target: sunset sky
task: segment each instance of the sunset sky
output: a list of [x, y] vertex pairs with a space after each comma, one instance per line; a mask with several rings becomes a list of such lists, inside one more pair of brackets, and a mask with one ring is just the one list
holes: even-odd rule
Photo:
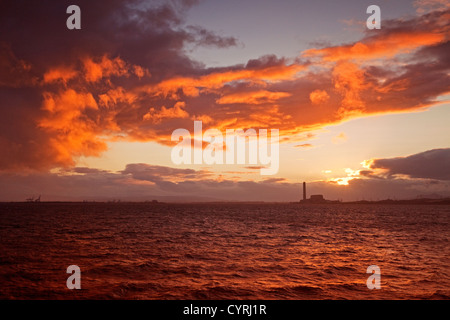
[[[302, 181], [308, 182], [308, 194], [321, 193], [328, 199], [358, 200], [407, 199], [419, 196], [450, 196], [450, 2], [445, 0], [349, 0], [329, 1], [269, 0], [87, 1], [0, 1], [0, 201], [20, 201], [41, 195], [43, 200], [107, 200], [116, 199], [138, 201], [157, 199], [175, 201], [229, 200], [250, 201], [299, 201]], [[193, 133], [195, 120], [203, 121], [203, 129], [280, 129], [280, 158], [278, 174], [262, 176], [258, 165], [175, 165], [171, 159], [171, 133], [182, 127]], [[66, 9], [71, 3], [81, 7], [81, 30], [68, 30]], [[373, 3], [381, 8], [381, 29], [368, 30], [366, 8]]]

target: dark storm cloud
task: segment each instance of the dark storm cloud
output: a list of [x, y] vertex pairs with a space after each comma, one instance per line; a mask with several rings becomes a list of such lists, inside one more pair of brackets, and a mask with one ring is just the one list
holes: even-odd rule
[[209, 171], [203, 170], [183, 169], [164, 166], [152, 165], [141, 163], [137, 164], [128, 164], [125, 169], [120, 173], [127, 175], [127, 174], [131, 175], [133, 179], [153, 182], [158, 182], [166, 180], [177, 180], [181, 179], [184, 180], [199, 179], [204, 178], [212, 174]]
[[[173, 75], [196, 74], [200, 68], [200, 64], [188, 58], [183, 51], [183, 46], [190, 42], [202, 45], [224, 47], [235, 44], [235, 39], [230, 37], [223, 38], [199, 27], [192, 30], [182, 28], [183, 13], [197, 1], [162, 1], [120, 0], [75, 1], [81, 9], [81, 30], [67, 30], [66, 25], [66, 9], [74, 1], [56, 0], [37, 1], [0, 1], [0, 99], [0, 148], [4, 156], [0, 160], [0, 169], [7, 170], [33, 169], [46, 170], [61, 166], [74, 166], [77, 156], [99, 156], [106, 148], [106, 141], [97, 136], [111, 134], [111, 130], [126, 132], [133, 122], [142, 117], [130, 104], [135, 97], [127, 92], [139, 85], [155, 83]], [[107, 110], [113, 103], [115, 110]]]
[[224, 48], [237, 45], [237, 39], [234, 37], [223, 37], [216, 34], [199, 26], [188, 26], [187, 29], [191, 32], [193, 36], [192, 41], [202, 46], [212, 46], [220, 48]]
[[[386, 159], [374, 159], [370, 167], [372, 169], [384, 169], [384, 175], [390, 176], [405, 175], [414, 178], [419, 178], [441, 180], [450, 180], [450, 148], [444, 149], [435, 149], [412, 155], [405, 157], [401, 157]], [[368, 171], [365, 175], [370, 174]]]
[[107, 173], [110, 171], [97, 169], [96, 168], [80, 167], [76, 167], [67, 171], [70, 172], [71, 172], [83, 174], [96, 174]]

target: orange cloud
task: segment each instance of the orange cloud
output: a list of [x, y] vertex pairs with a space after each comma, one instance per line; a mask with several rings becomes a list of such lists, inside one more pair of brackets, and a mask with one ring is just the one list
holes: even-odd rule
[[97, 58], [87, 57], [82, 61], [83, 63], [85, 75], [85, 80], [89, 82], [94, 82], [98, 81], [103, 78], [107, 78], [113, 76], [127, 76], [130, 74], [134, 74], [140, 78], [150, 74], [148, 71], [140, 66], [136, 65], [131, 66], [119, 57], [111, 59], [107, 55], [103, 55], [101, 58]]
[[318, 104], [323, 104], [329, 101], [330, 97], [326, 91], [324, 90], [315, 90], [309, 94], [311, 95], [309, 96], [312, 103], [315, 104], [320, 105]]
[[360, 113], [364, 110], [365, 104], [361, 96], [361, 91], [367, 88], [364, 72], [354, 63], [344, 61], [338, 63], [333, 70], [334, 88], [344, 97], [341, 102], [341, 106], [337, 111], [341, 118]]
[[417, 48], [424, 46], [434, 45], [443, 42], [446, 38], [445, 32], [437, 32], [403, 31], [390, 34], [383, 34], [383, 36], [369, 38], [364, 41], [349, 45], [331, 47], [322, 49], [310, 49], [305, 51], [304, 55], [308, 57], [321, 57], [325, 61], [334, 61], [354, 59], [361, 60], [367, 60], [383, 58], [389, 58], [402, 53], [408, 53]]
[[184, 95], [192, 97], [198, 97], [201, 90], [218, 89], [222, 87], [226, 84], [235, 81], [244, 81], [260, 83], [265, 81], [274, 82], [291, 79], [300, 71], [304, 69], [305, 67], [301, 65], [294, 64], [290, 65], [283, 65], [271, 66], [256, 70], [246, 69], [218, 72], [196, 78], [190, 77], [175, 77], [171, 79], [163, 81], [155, 86], [147, 86], [142, 89], [150, 93], [158, 93], [167, 96], [177, 97], [176, 92], [181, 89]]
[[117, 88], [108, 90], [106, 93], [102, 94], [99, 95], [99, 103], [103, 106], [108, 107], [112, 107], [118, 104], [119, 103], [125, 103], [129, 106], [132, 106], [135, 101], [137, 100], [137, 96], [131, 92], [130, 91], [126, 91], [123, 87], [119, 87]]
[[[273, 56], [266, 56], [249, 61], [245, 64], [219, 68], [206, 68], [188, 58], [179, 46], [190, 37], [171, 30], [170, 23], [154, 34], [151, 27], [142, 31], [147, 37], [129, 39], [125, 37], [106, 46], [99, 43], [95, 50], [88, 50], [91, 37], [84, 38], [79, 44], [51, 54], [37, 49], [23, 59], [4, 46], [0, 46], [0, 83], [5, 93], [2, 98], [3, 113], [7, 115], [14, 111], [15, 124], [1, 127], [0, 144], [7, 154], [13, 154], [23, 166], [35, 166], [37, 156], [22, 156], [26, 154], [42, 155], [36, 146], [44, 145], [49, 156], [39, 164], [44, 168], [74, 164], [79, 156], [100, 155], [106, 148], [106, 142], [121, 139], [131, 141], [154, 141], [168, 145], [172, 131], [177, 128], [192, 128], [194, 119], [203, 121], [203, 129], [216, 128], [220, 130], [242, 128], [280, 129], [280, 142], [305, 141], [304, 134], [353, 117], [384, 113], [403, 112], [432, 106], [449, 87], [448, 40], [448, 12], [443, 11], [407, 20], [392, 20], [376, 33], [368, 33], [359, 41], [351, 44], [308, 50], [295, 59], [290, 60]], [[171, 41], [146, 43], [138, 40], [162, 38], [159, 33]], [[104, 41], [112, 38], [109, 28]], [[79, 35], [95, 36], [88, 30]], [[22, 124], [23, 114], [27, 114], [26, 125]], [[0, 165], [0, 169], [8, 165], [4, 160]]]
[[162, 123], [160, 122], [164, 119], [184, 118], [188, 118], [189, 114], [184, 110], [185, 106], [185, 102], [177, 102], [174, 106], [173, 108], [167, 108], [163, 106], [160, 110], [161, 111], [156, 111], [156, 109], [154, 108], [150, 108], [149, 112], [144, 115], [143, 118], [145, 120], [150, 120], [155, 123]]
[[44, 83], [46, 84], [54, 82], [61, 80], [65, 84], [70, 80], [74, 78], [78, 75], [77, 71], [69, 67], [61, 67], [57, 68], [54, 68], [46, 72], [43, 79]]
[[305, 143], [305, 144], [296, 145], [293, 147], [303, 148], [307, 149], [315, 147], [313, 145], [309, 143]]
[[202, 121], [203, 124], [208, 124], [213, 122], [213, 120], [209, 115], [203, 114], [205, 115], [194, 116], [192, 119], [192, 120], [197, 121]]
[[55, 162], [63, 166], [75, 165], [74, 157], [85, 156], [98, 156], [107, 149], [106, 143], [98, 136], [101, 132], [94, 121], [89, 119], [83, 114], [87, 109], [98, 110], [98, 106], [92, 94], [88, 93], [79, 93], [70, 88], [57, 94], [46, 92], [44, 96], [43, 108], [46, 112], [46, 116], [38, 121], [39, 127], [53, 134], [49, 142], [50, 147], [57, 152]]
[[97, 61], [89, 57], [84, 59], [83, 63], [85, 71], [85, 77], [86, 81], [91, 82], [96, 82], [104, 77], [108, 77], [112, 75], [120, 76], [128, 74], [128, 70], [125, 63], [122, 59], [118, 58], [111, 60], [105, 55]]
[[259, 91], [241, 92], [239, 93], [231, 94], [223, 96], [215, 101], [219, 104], [233, 104], [237, 103], [246, 104], [257, 104], [272, 103], [282, 98], [287, 97], [292, 95], [286, 92], [273, 92], [265, 90], [261, 90]]

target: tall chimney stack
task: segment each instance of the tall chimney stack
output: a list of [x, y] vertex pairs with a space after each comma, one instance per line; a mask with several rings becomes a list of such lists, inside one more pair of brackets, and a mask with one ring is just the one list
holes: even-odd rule
[[306, 200], [306, 182], [303, 182], [303, 200]]

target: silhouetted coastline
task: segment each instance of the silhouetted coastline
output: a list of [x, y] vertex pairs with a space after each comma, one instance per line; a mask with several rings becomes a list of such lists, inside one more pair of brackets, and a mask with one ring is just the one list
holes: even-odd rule
[[412, 205], [450, 205], [450, 198], [435, 199], [429, 198], [421, 198], [417, 199], [410, 199], [398, 200], [388, 199], [373, 201], [365, 200], [351, 201], [329, 200], [324, 199], [322, 202], [299, 201], [284, 202], [264, 201], [225, 201], [227, 200], [219, 201], [169, 201], [165, 202], [159, 201], [156, 202], [152, 201], [129, 201], [125, 200], [119, 201], [102, 201], [104, 200], [96, 201], [43, 201], [39, 202], [17, 201], [0, 201], [0, 203], [6, 204], [9, 203], [28, 204], [32, 206], [46, 204], [108, 204], [112, 205], [117, 204], [117, 205], [124, 204], [146, 204], [151, 206], [158, 205], [183, 204], [277, 204], [275, 203], [284, 204], [288, 203], [293, 204], [309, 205], [332, 204], [340, 205], [352, 204], [359, 205], [374, 204], [389, 204]]

